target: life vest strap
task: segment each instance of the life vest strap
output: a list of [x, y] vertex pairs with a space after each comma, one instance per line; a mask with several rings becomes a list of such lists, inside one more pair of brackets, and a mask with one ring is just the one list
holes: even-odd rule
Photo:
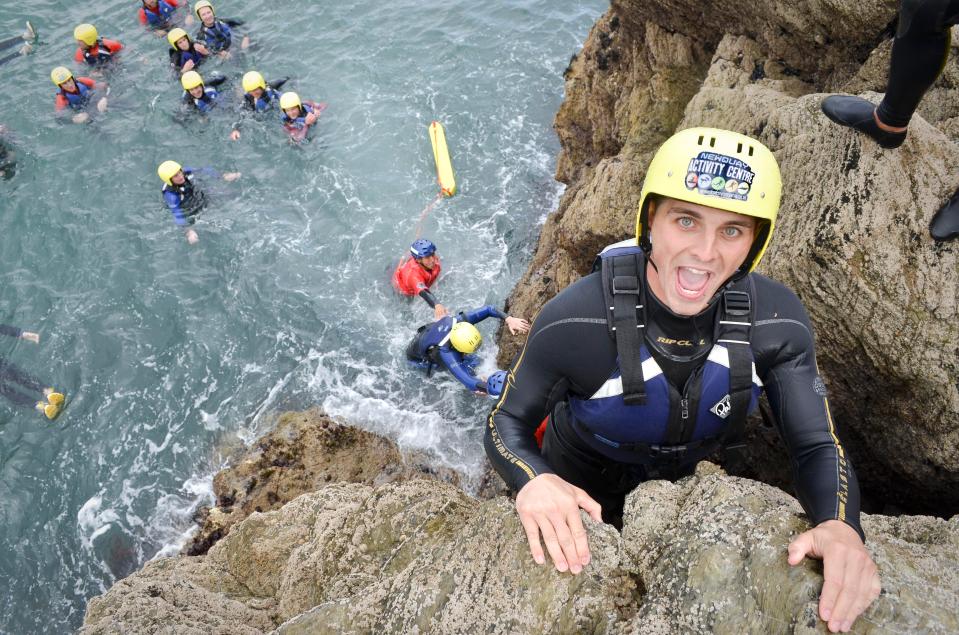
[[644, 335], [645, 322], [644, 317], [642, 277], [645, 260], [641, 254], [628, 254], [602, 259], [601, 267], [609, 330], [616, 343], [622, 377], [624, 402], [628, 405], [646, 405], [645, 381], [642, 367], [640, 351]]

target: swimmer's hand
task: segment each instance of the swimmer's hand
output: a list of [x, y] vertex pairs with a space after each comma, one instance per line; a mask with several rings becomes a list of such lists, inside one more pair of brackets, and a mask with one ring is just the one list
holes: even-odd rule
[[195, 21], [192, 15], [188, 14], [185, 18], [184, 21], [185, 25], [189, 26], [193, 25]]
[[241, 135], [239, 131], [240, 130], [233, 130], [230, 134], [230, 138], [232, 141], [236, 141], [240, 139]]
[[194, 47], [196, 51], [205, 56], [209, 56], [211, 54], [209, 49], [205, 45], [198, 43], [194, 43]]
[[226, 50], [219, 52], [218, 56], [223, 59], [228, 59], [232, 56], [231, 55], [230, 51]]
[[189, 71], [194, 69], [196, 63], [192, 60], [188, 60], [182, 67], [180, 71], [181, 75]]
[[448, 310], [441, 304], [436, 304], [434, 308], [434, 319], [438, 320], [448, 315]]
[[198, 234], [191, 228], [186, 231], [186, 236], [189, 244], [196, 244], [199, 240]]
[[87, 122], [89, 119], [89, 113], [76, 113], [72, 118], [72, 122], [79, 124]]
[[230, 182], [235, 181], [241, 177], [241, 172], [231, 172], [223, 174], [223, 180]]
[[308, 113], [305, 118], [305, 124], [308, 126], [313, 125], [317, 120], [317, 115], [314, 113]]
[[97, 110], [102, 113], [106, 112], [108, 103], [108, 99], [105, 97], [100, 99], [97, 105]]
[[39, 343], [39, 334], [34, 332], [23, 331], [20, 337], [25, 340], [30, 341], [34, 343]]
[[241, 42], [241, 49], [245, 50], [246, 49], [250, 46], [250, 41], [249, 36], [244, 36]]
[[509, 316], [505, 319], [505, 323], [511, 334], [515, 335], [519, 333], [527, 333], [530, 329], [530, 324], [525, 319]]

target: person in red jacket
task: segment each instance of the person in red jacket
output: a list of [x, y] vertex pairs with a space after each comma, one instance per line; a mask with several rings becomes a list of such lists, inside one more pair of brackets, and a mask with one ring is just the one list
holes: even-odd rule
[[434, 243], [427, 239], [418, 239], [410, 247], [412, 258], [402, 261], [394, 272], [392, 280], [394, 287], [401, 293], [410, 297], [418, 295], [424, 299], [430, 307], [434, 309], [434, 319], [440, 319], [448, 314], [446, 308], [438, 302], [429, 289], [439, 276], [441, 271], [441, 263]]
[[112, 61], [114, 57], [124, 46], [118, 41], [99, 37], [98, 32], [94, 25], [85, 23], [77, 26], [74, 31], [74, 37], [79, 45], [74, 57], [75, 61], [79, 63], [85, 62], [92, 67], [101, 67]]
[[142, 6], [138, 12], [138, 19], [141, 24], [150, 28], [157, 32], [157, 35], [165, 36], [167, 30], [171, 28], [174, 15], [179, 5], [178, 0], [141, 0]]

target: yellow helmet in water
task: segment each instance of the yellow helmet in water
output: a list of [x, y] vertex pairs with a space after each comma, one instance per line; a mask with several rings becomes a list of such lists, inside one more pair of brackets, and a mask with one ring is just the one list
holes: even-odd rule
[[192, 70], [183, 74], [181, 78], [181, 84], [186, 91], [189, 91], [196, 87], [204, 85], [203, 79], [198, 72]]
[[93, 46], [96, 42], [98, 38], [98, 33], [96, 28], [91, 24], [84, 23], [77, 26], [74, 31], [74, 39], [82, 42], [88, 46]]
[[752, 138], [732, 131], [710, 128], [692, 128], [675, 133], [659, 148], [648, 168], [642, 190], [636, 224], [637, 242], [648, 254], [652, 248], [649, 235], [648, 211], [651, 197], [661, 196], [706, 206], [759, 219], [753, 246], [736, 276], [745, 275], [758, 265], [770, 242], [780, 204], [782, 184], [779, 167], [774, 155], [766, 146]]
[[477, 328], [472, 324], [468, 322], [457, 322], [450, 331], [450, 342], [453, 348], [462, 353], [467, 354], [472, 353], [479, 347], [482, 342], [482, 337]]
[[281, 95], [280, 102], [280, 106], [282, 110], [285, 110], [296, 107], [301, 107], [302, 105], [300, 98], [296, 92], [286, 92]]
[[181, 39], [185, 37], [189, 40], [189, 35], [184, 29], [180, 28], [174, 28], [168, 33], [167, 38], [169, 43], [172, 48], [177, 49], [177, 42]]
[[162, 162], [157, 170], [158, 175], [161, 180], [168, 185], [173, 185], [172, 179], [176, 174], [182, 170], [182, 166], [178, 163], [171, 160]]
[[54, 84], [59, 87], [60, 85], [74, 77], [72, 73], [67, 67], [60, 66], [53, 69], [51, 73], [51, 79]]
[[215, 15], [215, 11], [213, 5], [207, 0], [201, 0], [195, 4], [194, 8], [194, 12], [199, 20], [201, 19], [199, 13], [201, 8], [209, 8], [211, 12]]
[[258, 88], [265, 89], [266, 85], [265, 80], [259, 72], [255, 71], [250, 71], [245, 73], [242, 79], [242, 87], [245, 93], [249, 93]]

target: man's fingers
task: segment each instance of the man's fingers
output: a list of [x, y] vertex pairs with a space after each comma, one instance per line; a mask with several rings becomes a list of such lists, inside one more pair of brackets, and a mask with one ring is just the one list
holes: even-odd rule
[[822, 619], [830, 624], [830, 629], [832, 630], [832, 621], [840, 591], [841, 591], [844, 578], [844, 563], [837, 562], [834, 558], [824, 559], [824, 581], [820, 597], [819, 608], [820, 615]]
[[813, 538], [810, 530], [801, 534], [788, 545], [788, 563], [793, 566], [797, 565], [809, 554], [813, 551]]
[[535, 520], [541, 532], [548, 552], [558, 571], [565, 572], [568, 568], [568, 562], [564, 556], [553, 525], [545, 515], [538, 515]]
[[577, 568], [574, 563], [571, 567], [573, 573], [579, 573], [581, 567], [587, 565], [590, 560], [587, 532], [583, 525], [579, 510], [572, 514], [567, 517], [566, 522], [571, 532], [577, 556], [577, 561], [570, 562], [578, 562], [580, 568]]
[[521, 516], [520, 519], [526, 533], [529, 544], [532, 557], [537, 564], [543, 564], [545, 559], [539, 535], [540, 535], [539, 529], [533, 518]]
[[[568, 517], [558, 514], [548, 516], [551, 522], [568, 568], [574, 574], [579, 573], [582, 568], [580, 556], [568, 521]], [[572, 514], [578, 518], [578, 509]]]
[[577, 493], [577, 497], [576, 501], [579, 507], [586, 511], [594, 521], [602, 522], [602, 508], [600, 504], [591, 497], [583, 490], [579, 489]]
[[842, 631], [848, 631], [853, 621], [858, 613], [854, 611], [854, 605], [859, 600], [861, 567], [848, 562], [843, 571], [841, 587], [829, 621], [829, 627], [833, 632]]

